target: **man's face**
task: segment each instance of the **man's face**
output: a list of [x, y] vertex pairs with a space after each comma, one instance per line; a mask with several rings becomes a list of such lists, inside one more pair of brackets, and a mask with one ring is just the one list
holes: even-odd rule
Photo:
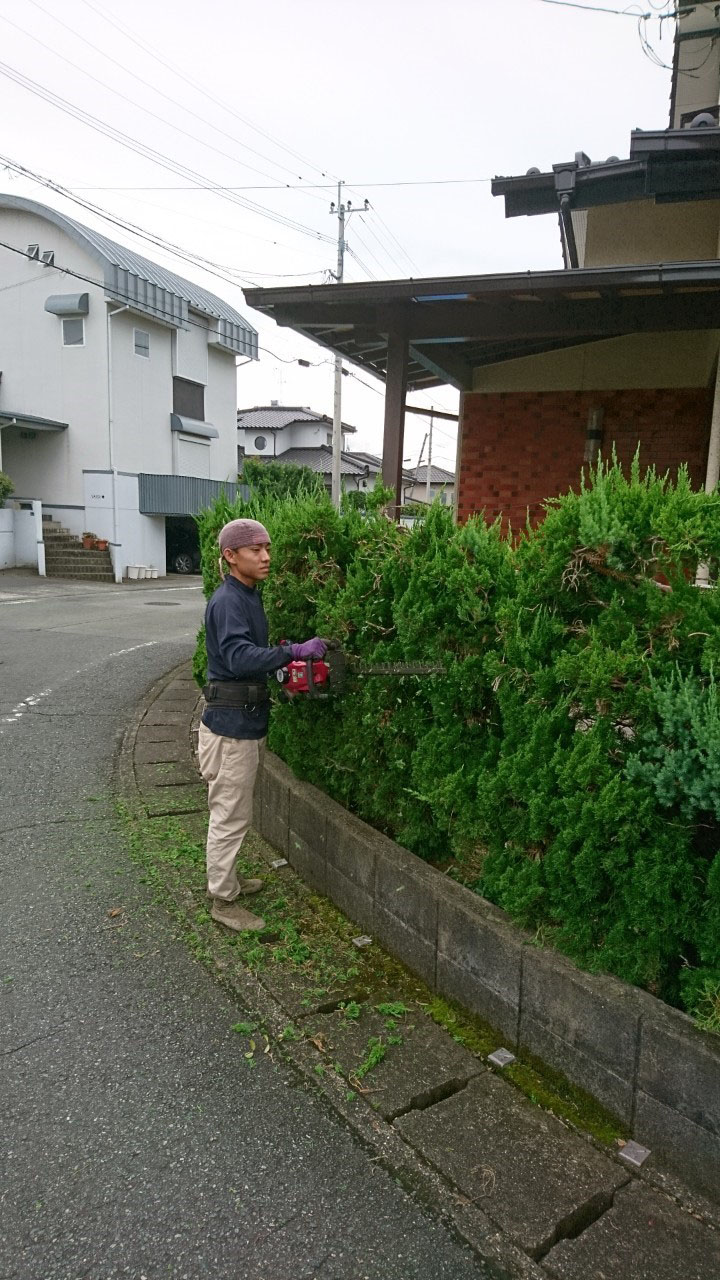
[[267, 578], [270, 565], [270, 543], [262, 542], [231, 549], [226, 549], [223, 554], [232, 574], [247, 586], [254, 586]]

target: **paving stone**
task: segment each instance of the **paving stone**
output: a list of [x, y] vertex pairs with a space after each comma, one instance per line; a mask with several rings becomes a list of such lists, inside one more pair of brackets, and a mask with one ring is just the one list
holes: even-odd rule
[[207, 806], [207, 792], [204, 784], [191, 784], [174, 787], [154, 788], [140, 791], [148, 813], [151, 817], [165, 814], [182, 813], [189, 813], [197, 810], [204, 811]]
[[324, 1009], [341, 1001], [351, 1001], [357, 994], [354, 984], [327, 989], [314, 986], [303, 971], [293, 968], [285, 968], [275, 965], [271, 969], [261, 970], [258, 975], [260, 981], [273, 995], [294, 1021], [298, 1022], [311, 1016], [319, 1016], [317, 1010]]
[[188, 736], [187, 723], [186, 717], [184, 723], [177, 725], [156, 725], [143, 720], [137, 731], [137, 744], [146, 743], [175, 742], [182, 743], [187, 751]]
[[635, 1182], [617, 1192], [612, 1208], [576, 1238], [560, 1241], [543, 1260], [543, 1268], [557, 1280], [716, 1280], [720, 1273], [720, 1234], [681, 1209], [659, 1193]]
[[396, 1121], [397, 1129], [474, 1203], [533, 1258], [541, 1258], [559, 1236], [573, 1231], [611, 1205], [614, 1191], [629, 1180], [629, 1174], [564, 1127], [558, 1119], [533, 1106], [508, 1083], [487, 1072], [474, 1078], [463, 1091], [423, 1111], [409, 1113]]
[[[414, 1008], [408, 1014], [397, 1019], [397, 1029], [388, 1029], [386, 1017], [374, 1010], [365, 1010], [358, 1019], [350, 1019], [341, 1011], [311, 1019], [308, 1024], [322, 1033], [329, 1058], [339, 1063], [343, 1074], [351, 1083], [355, 1073], [367, 1056], [369, 1039], [379, 1037], [387, 1048], [386, 1057], [361, 1080], [362, 1087], [370, 1090], [368, 1097], [384, 1119], [391, 1119], [412, 1107], [424, 1106], [455, 1091], [483, 1069], [479, 1061], [418, 1009]], [[390, 1044], [390, 1036], [402, 1036], [402, 1044]]]
[[187, 744], [178, 740], [168, 741], [138, 741], [135, 746], [134, 759], [136, 765], [155, 764], [187, 760], [188, 756]]
[[179, 711], [167, 711], [160, 708], [157, 702], [146, 712], [142, 722], [143, 726], [161, 726], [165, 727], [174, 726], [182, 726], [186, 737], [188, 732], [187, 713]]
[[138, 784], [144, 792], [151, 787], [163, 788], [183, 784], [199, 783], [198, 773], [190, 758], [167, 761], [141, 762], [136, 759], [136, 767], [135, 771]]
[[179, 696], [169, 697], [163, 694], [153, 704], [154, 709], [161, 709], [165, 711], [171, 712], [175, 711], [187, 716], [191, 715], [194, 710], [197, 703], [197, 698], [190, 696], [183, 697]]

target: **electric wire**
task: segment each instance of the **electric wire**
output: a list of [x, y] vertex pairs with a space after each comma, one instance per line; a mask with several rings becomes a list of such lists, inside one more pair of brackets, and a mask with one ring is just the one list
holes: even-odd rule
[[249, 129], [263, 137], [284, 152], [324, 177], [332, 177], [337, 184], [338, 178], [331, 171], [315, 164], [271, 134], [253, 123], [221, 99], [217, 97], [160, 55], [149, 43], [143, 40], [120, 22], [90, 0], [81, 0], [87, 7], [170, 72], [245, 125]]
[[325, 243], [334, 244], [333, 238], [304, 224], [230, 191], [222, 191], [204, 175], [141, 142], [26, 76], [6, 63], [0, 61], [0, 73], [6, 77], [76, 120], [129, 150], [176, 174], [193, 180], [196, 186], [216, 193], [250, 212]]
[[[77, 31], [37, 0], [29, 0], [33, 5], [60, 25], [76, 39], [81, 41], [139, 83], [223, 136], [241, 148], [246, 150], [295, 177], [301, 176], [244, 143], [240, 139], [217, 126], [183, 103], [149, 82]], [[76, 63], [5, 15], [0, 13], [1, 19], [87, 77], [155, 119], [251, 171], [272, 180], [273, 175], [246, 163], [211, 145], [149, 109], [92, 74], [84, 67]], [[307, 195], [319, 200], [323, 199], [308, 190]], [[304, 190], [304, 185], [301, 180], [296, 189]], [[281, 189], [286, 185], [278, 179], [277, 184]]]
[[183, 247], [126, 219], [112, 213], [81, 197], [74, 195], [54, 180], [35, 173], [7, 157], [0, 155], [0, 164], [4, 164], [6, 168], [41, 185], [98, 217], [190, 264], [195, 265], [230, 284], [237, 286], [240, 281], [255, 286], [257, 278], [293, 278], [320, 273], [321, 269], [315, 272], [297, 273], [275, 273], [256, 271], [221, 264]]

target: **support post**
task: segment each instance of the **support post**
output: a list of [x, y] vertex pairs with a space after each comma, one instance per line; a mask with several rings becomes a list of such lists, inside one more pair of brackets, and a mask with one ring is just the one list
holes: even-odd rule
[[408, 339], [406, 326], [399, 326], [388, 333], [382, 475], [384, 487], [392, 489], [395, 502], [390, 504], [389, 512], [397, 521], [402, 503], [402, 465], [404, 441], [404, 423], [408, 365]]

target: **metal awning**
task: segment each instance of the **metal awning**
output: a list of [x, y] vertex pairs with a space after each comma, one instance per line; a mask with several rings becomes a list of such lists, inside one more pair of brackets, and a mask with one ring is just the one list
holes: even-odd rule
[[404, 421], [406, 392], [448, 383], [462, 390], [472, 389], [474, 368], [535, 354], [640, 333], [720, 329], [720, 260], [709, 261], [348, 284], [245, 290], [247, 304], [386, 381], [383, 457], [383, 481], [401, 500]]
[[204, 439], [210, 439], [219, 438], [219, 430], [211, 424], [171, 412], [170, 419], [171, 431], [194, 436]]
[[20, 412], [0, 410], [0, 429], [13, 426], [30, 429], [34, 431], [64, 431], [69, 427], [68, 423], [35, 416]]
[[248, 304], [379, 377], [387, 377], [389, 335], [402, 335], [408, 346], [406, 372], [408, 389], [419, 389], [445, 383], [469, 390], [474, 367], [633, 333], [720, 328], [720, 261], [566, 270], [335, 285], [245, 290]]

